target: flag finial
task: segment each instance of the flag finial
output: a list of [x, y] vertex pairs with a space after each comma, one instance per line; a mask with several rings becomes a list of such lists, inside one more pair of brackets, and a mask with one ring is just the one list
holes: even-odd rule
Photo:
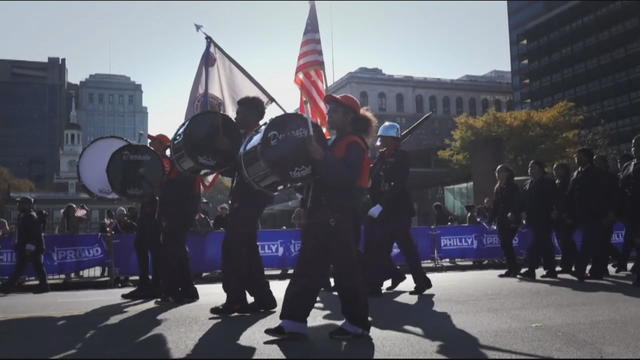
[[203, 25], [198, 24], [194, 23], [195, 28], [196, 32], [200, 32], [203, 27]]

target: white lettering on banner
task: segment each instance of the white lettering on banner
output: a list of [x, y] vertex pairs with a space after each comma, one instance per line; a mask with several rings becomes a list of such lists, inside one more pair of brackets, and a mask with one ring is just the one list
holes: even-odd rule
[[301, 247], [301, 241], [279, 240], [275, 242], [264, 242], [258, 243], [259, 251], [261, 256], [282, 256], [284, 255], [295, 256], [298, 254]]
[[14, 250], [0, 250], [0, 265], [15, 265], [16, 263], [16, 255]]
[[624, 234], [625, 234], [624, 230], [622, 231], [614, 231], [612, 235], [612, 243], [623, 243], [624, 241]]
[[500, 247], [500, 242], [499, 238], [497, 234], [485, 234], [483, 238], [483, 244], [485, 248], [491, 248]]
[[94, 246], [82, 247], [78, 247], [54, 248], [53, 255], [54, 261], [59, 263], [62, 262], [67, 262], [84, 261], [98, 259], [103, 257], [103, 252], [99, 245], [95, 244]]
[[441, 237], [441, 245], [443, 249], [469, 248], [477, 248], [477, 242], [475, 238], [475, 234], [471, 235], [455, 236], [447, 236]]

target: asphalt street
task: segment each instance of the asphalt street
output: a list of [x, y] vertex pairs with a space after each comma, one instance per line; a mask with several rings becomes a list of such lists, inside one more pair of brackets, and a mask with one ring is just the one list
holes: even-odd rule
[[[122, 300], [119, 295], [131, 289], [113, 289], [62, 291], [39, 295], [20, 293], [0, 297], [0, 358], [64, 357], [69, 358], [147, 358], [192, 357], [273, 358], [294, 357], [313, 358], [464, 357], [541, 357], [638, 357], [640, 353], [640, 289], [630, 285], [630, 275], [615, 276], [601, 281], [579, 283], [568, 275], [560, 275], [559, 279], [530, 281], [497, 278], [500, 270], [454, 271], [430, 274], [435, 287], [420, 297], [408, 294], [413, 287], [410, 277], [394, 291], [370, 300], [370, 314], [373, 324], [371, 338], [345, 342], [330, 340], [326, 334], [342, 322], [337, 294], [322, 292], [309, 318], [310, 334], [308, 341], [274, 341], [262, 332], [265, 328], [277, 325], [280, 310], [256, 315], [241, 315], [221, 318], [210, 315], [209, 308], [225, 301], [221, 284], [198, 285], [201, 298], [198, 302], [181, 306], [160, 306], [147, 302]], [[282, 300], [288, 280], [271, 280], [271, 285], [278, 301]]]

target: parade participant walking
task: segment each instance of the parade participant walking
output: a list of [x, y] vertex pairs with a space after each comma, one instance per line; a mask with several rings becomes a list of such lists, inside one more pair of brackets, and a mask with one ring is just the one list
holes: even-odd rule
[[[230, 196], [231, 207], [228, 218], [228, 223], [222, 245], [222, 266], [223, 288], [226, 294], [226, 301], [221, 305], [216, 306], [210, 309], [211, 313], [217, 315], [229, 315], [235, 313], [251, 313], [276, 309], [277, 304], [264, 273], [264, 268], [257, 244], [257, 233], [259, 225], [259, 220], [264, 210], [273, 200], [273, 195], [253, 187], [241, 176], [238, 163], [236, 168]], [[237, 103], [236, 122], [245, 138], [253, 133], [258, 127], [265, 114], [265, 106], [263, 101], [256, 97], [243, 97]], [[246, 291], [255, 299], [251, 304], [247, 302]]]
[[[605, 173], [593, 165], [593, 159], [594, 155], [592, 150], [588, 148], [580, 148], [575, 155], [575, 160], [578, 167], [571, 180], [568, 193], [569, 211], [569, 216], [576, 228], [582, 232], [582, 244], [578, 251], [575, 267], [573, 275], [581, 282], [585, 280], [585, 273], [589, 262], [593, 260], [592, 265], [595, 271], [603, 268], [598, 262], [602, 260], [597, 254], [601, 240], [606, 230], [606, 224], [613, 216], [607, 196]], [[602, 279], [602, 273], [592, 272], [588, 279]]]
[[554, 220], [554, 228], [558, 244], [561, 250], [560, 271], [557, 273], [572, 274], [577, 251], [575, 242], [573, 238], [574, 228], [570, 223], [568, 217], [567, 198], [568, 190], [571, 178], [571, 172], [567, 163], [556, 163], [553, 168], [553, 172], [555, 180], [556, 190], [556, 199], [555, 199], [557, 215]]
[[[620, 179], [620, 187], [622, 191], [623, 211], [623, 220], [626, 226], [626, 231], [636, 250], [636, 258], [640, 253], [640, 134], [632, 140], [632, 152], [634, 160], [626, 163], [623, 168]], [[640, 272], [636, 269], [636, 278], [633, 284], [640, 287]], [[626, 267], [626, 260], [624, 264]], [[636, 263], [639, 261], [636, 259]]]
[[[631, 252], [636, 246], [631, 236], [631, 231], [625, 231], [623, 245], [618, 262], [614, 265], [616, 273], [627, 271], [628, 262]], [[624, 214], [627, 212], [625, 203], [628, 196], [622, 188], [622, 183], [620, 183], [620, 189], [621, 215], [620, 219], [627, 230], [634, 225], [628, 223], [628, 217]], [[628, 163], [635, 161], [633, 155], [629, 153], [623, 153], [618, 160], [618, 177], [621, 181], [625, 169]], [[634, 271], [638, 268], [635, 264], [632, 270]]]
[[[597, 255], [599, 259], [597, 262], [600, 267], [599, 269], [591, 268], [589, 273], [595, 276], [604, 275], [609, 275], [608, 264], [611, 257], [615, 263], [619, 263], [621, 258], [621, 252], [612, 244], [612, 238], [614, 231], [614, 226], [615, 218], [610, 217], [605, 225], [605, 231], [602, 237]], [[594, 158], [594, 165], [602, 170], [605, 182], [606, 198], [616, 218], [621, 218], [621, 194], [619, 184], [619, 178], [617, 174], [611, 172], [607, 157], [604, 155], [596, 155]]]
[[529, 164], [528, 170], [530, 178], [524, 186], [522, 193], [523, 194], [524, 216], [525, 221], [533, 233], [533, 240], [529, 247], [527, 254], [528, 269], [520, 274], [521, 277], [532, 279], [536, 278], [535, 270], [537, 269], [542, 257], [544, 269], [547, 271], [541, 278], [557, 278], [555, 259], [552, 236], [552, 214], [555, 209], [556, 189], [554, 181], [546, 175], [545, 167], [543, 163], [534, 159]]
[[507, 271], [497, 276], [501, 277], [516, 277], [521, 269], [517, 262], [513, 245], [513, 240], [518, 230], [521, 220], [520, 216], [521, 210], [521, 195], [520, 190], [515, 182], [515, 176], [513, 170], [505, 164], [501, 164], [497, 168], [495, 172], [497, 183], [494, 189], [494, 199], [490, 215], [487, 223], [490, 225], [496, 223], [501, 246], [505, 256], [507, 264]]
[[361, 108], [357, 99], [346, 94], [338, 96], [328, 95], [324, 99], [328, 107], [328, 126], [336, 132], [327, 150], [320, 147], [314, 138], [310, 138], [309, 148], [313, 162], [314, 179], [301, 235], [302, 243], [293, 276], [287, 288], [280, 316], [281, 322], [278, 326], [264, 330], [267, 335], [284, 338], [304, 336], [307, 331], [307, 319], [315, 303], [321, 287], [326, 280], [331, 263], [333, 267], [335, 280], [343, 314], [346, 320], [341, 326], [329, 333], [330, 338], [344, 340], [367, 335], [371, 326], [368, 316], [368, 303], [360, 259], [355, 237], [358, 212], [369, 182], [369, 162], [367, 140], [374, 134], [376, 121], [371, 113]]
[[33, 208], [34, 199], [28, 197], [23, 197], [18, 200], [18, 208], [19, 214], [18, 219], [16, 253], [16, 266], [13, 273], [9, 278], [0, 288], [0, 292], [7, 293], [11, 292], [26, 269], [27, 263], [31, 262], [39, 282], [39, 286], [33, 293], [42, 293], [49, 292], [49, 286], [47, 280], [47, 276], [43, 262], [43, 254], [45, 250], [42, 224]]
[[369, 193], [374, 206], [369, 210], [368, 216], [365, 221], [365, 265], [369, 296], [378, 296], [382, 294], [381, 286], [384, 281], [391, 277], [392, 283], [386, 290], [394, 290], [407, 277], [392, 263], [391, 254], [393, 244], [397, 243], [407, 261], [415, 286], [412, 295], [418, 295], [423, 293], [432, 286], [430, 279], [426, 276], [422, 268], [417, 247], [411, 236], [411, 218], [416, 215], [407, 186], [410, 166], [409, 154], [400, 148], [401, 141], [399, 124], [391, 122], [385, 122], [378, 131], [378, 141], [376, 145], [380, 148], [379, 154], [371, 169], [371, 187]]

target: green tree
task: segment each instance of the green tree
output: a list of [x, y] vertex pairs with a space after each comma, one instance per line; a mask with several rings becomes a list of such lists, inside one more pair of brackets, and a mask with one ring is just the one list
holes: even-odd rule
[[0, 166], [0, 217], [4, 215], [5, 206], [9, 200], [9, 191], [28, 192], [35, 191], [35, 186], [30, 180], [26, 179], [17, 178], [13, 176], [9, 169]]
[[513, 167], [517, 174], [525, 174], [530, 160], [535, 159], [551, 164], [556, 161], [570, 161], [575, 150], [582, 145], [578, 130], [584, 119], [585, 115], [573, 103], [561, 102], [552, 107], [539, 110], [528, 110], [505, 112], [496, 112], [492, 110], [480, 117], [472, 117], [465, 114], [455, 119], [457, 126], [452, 134], [452, 138], [446, 141], [448, 148], [438, 152], [439, 157], [449, 161], [456, 167], [465, 167], [469, 165], [471, 148], [474, 141], [486, 137], [495, 137], [503, 140], [505, 161]]

